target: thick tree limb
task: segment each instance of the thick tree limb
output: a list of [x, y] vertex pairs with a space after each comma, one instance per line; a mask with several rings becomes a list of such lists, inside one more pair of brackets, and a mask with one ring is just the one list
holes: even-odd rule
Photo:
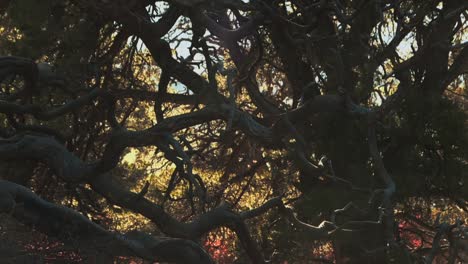
[[56, 237], [65, 242], [69, 242], [78, 243], [79, 248], [103, 252], [107, 252], [110, 255], [135, 256], [148, 260], [169, 261], [179, 263], [213, 263], [211, 259], [201, 247], [190, 241], [166, 238], [159, 239], [145, 234], [132, 232], [126, 235], [122, 235], [109, 232], [78, 213], [68, 208], [50, 203], [40, 198], [25, 187], [6, 181], [0, 180], [0, 213], [9, 213], [19, 221], [34, 227], [48, 235]]

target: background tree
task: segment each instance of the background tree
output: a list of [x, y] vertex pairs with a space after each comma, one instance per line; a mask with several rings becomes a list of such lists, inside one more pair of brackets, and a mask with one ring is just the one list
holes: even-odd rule
[[462, 262], [467, 260], [467, 211], [468, 133], [467, 129], [468, 7], [466, 0], [389, 1], [381, 0], [291, 1], [231, 0], [109, 1], [17, 0], [1, 2], [0, 113], [0, 208], [4, 241], [14, 242], [0, 247], [4, 261], [51, 260], [89, 262], [163, 261], [181, 263], [284, 263], [332, 262], [339, 263], [403, 263]]

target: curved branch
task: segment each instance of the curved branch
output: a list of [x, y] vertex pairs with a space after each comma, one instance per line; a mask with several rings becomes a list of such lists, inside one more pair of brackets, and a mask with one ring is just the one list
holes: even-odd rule
[[211, 32], [218, 37], [224, 42], [235, 42], [247, 36], [251, 35], [256, 28], [263, 20], [263, 15], [259, 15], [255, 16], [238, 28], [233, 30], [233, 29], [224, 28], [224, 27], [218, 24], [206, 14], [203, 10], [199, 9], [195, 9], [193, 13], [193, 18], [198, 22], [202, 24]]
[[210, 257], [200, 246], [190, 241], [179, 239], [162, 238], [157, 238], [141, 233], [136, 234], [132, 232], [125, 235], [109, 232], [78, 213], [66, 207], [53, 204], [42, 199], [28, 189], [20, 185], [6, 181], [0, 180], [0, 212], [10, 214], [19, 221], [36, 228], [45, 234], [56, 237], [65, 242], [73, 242], [81, 248], [97, 250], [113, 255], [136, 256], [148, 260], [169, 261], [179, 263], [195, 263], [206, 264], [213, 263]]
[[93, 89], [90, 93], [75, 100], [73, 100], [59, 107], [48, 110], [44, 110], [41, 106], [37, 105], [21, 105], [1, 100], [0, 101], [0, 112], [7, 114], [30, 114], [36, 118], [40, 120], [51, 120], [55, 118], [59, 117], [76, 110], [80, 108], [85, 105], [90, 104], [96, 98], [105, 94], [104, 90], [98, 89]]

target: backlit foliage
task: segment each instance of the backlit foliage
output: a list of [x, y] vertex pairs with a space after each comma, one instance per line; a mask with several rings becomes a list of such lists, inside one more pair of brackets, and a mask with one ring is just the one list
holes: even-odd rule
[[[6, 66], [0, 65], [0, 149], [14, 139], [27, 135], [52, 138], [92, 170], [75, 183], [46, 161], [0, 156], [0, 178], [28, 187], [43, 199], [71, 208], [105, 229], [129, 239], [131, 231], [138, 230], [154, 238], [169, 237], [191, 241], [207, 252], [216, 263], [342, 263], [462, 263], [467, 260], [468, 134], [468, 7], [463, 0], [431, 1], [375, 1], [353, 0], [321, 1], [220, 1], [105, 1], [50, 1], [16, 0], [0, 11], [0, 55], [30, 58], [33, 64], [47, 63], [56, 79], [44, 80], [37, 76], [37, 90], [28, 94], [28, 75], [19, 73], [7, 74]], [[144, 263], [141, 255], [126, 256], [121, 252], [103, 256], [32, 230], [14, 230], [15, 222], [1, 223], [1, 237], [14, 242], [17, 252], [45, 262]], [[77, 102], [78, 107], [52, 118], [37, 118], [34, 112], [9, 110], [9, 103], [22, 106], [40, 105], [42, 109], [54, 109]], [[101, 93], [85, 103], [78, 101], [94, 92]], [[108, 182], [110, 187], [98, 189], [101, 182]], [[114, 183], [126, 192], [113, 191]]]

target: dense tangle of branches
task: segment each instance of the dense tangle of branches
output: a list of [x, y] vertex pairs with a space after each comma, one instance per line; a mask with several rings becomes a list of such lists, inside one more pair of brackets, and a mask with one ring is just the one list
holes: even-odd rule
[[[96, 248], [110, 256], [127, 256], [181, 263], [212, 263], [213, 259], [203, 248], [201, 240], [211, 232], [225, 226], [235, 234], [245, 255], [253, 263], [276, 262], [275, 255], [260, 244], [258, 235], [252, 233], [251, 220], [266, 226], [282, 225], [303, 232], [309, 241], [333, 242], [335, 263], [395, 262], [409, 263], [418, 259], [428, 263], [441, 256], [451, 263], [462, 260], [467, 231], [462, 218], [418, 224], [433, 234], [427, 251], [411, 250], [401, 239], [397, 221], [410, 218], [411, 209], [401, 209], [408, 199], [438, 197], [446, 198], [466, 215], [467, 205], [463, 169], [448, 173], [448, 167], [431, 167], [437, 162], [425, 162], [425, 153], [432, 153], [429, 160], [457, 160], [466, 168], [465, 135], [460, 132], [455, 143], [443, 141], [442, 135], [423, 140], [421, 134], [443, 135], [438, 128], [430, 128], [431, 111], [450, 99], [460, 105], [466, 104], [466, 98], [454, 94], [468, 73], [468, 6], [465, 0], [427, 1], [344, 0], [328, 1], [197, 0], [143, 1], [51, 1], [38, 29], [19, 14], [27, 0], [10, 2], [2, 7], [3, 37], [17, 38], [10, 50], [4, 49], [0, 62], [1, 95], [0, 100], [0, 156], [16, 172], [23, 166], [32, 166], [25, 179], [13, 174], [0, 175], [0, 212], [65, 242], [78, 241], [79, 248]], [[74, 198], [95, 201], [103, 197], [107, 203], [141, 215], [155, 224], [161, 236], [136, 230], [123, 234], [110, 231], [84, 216], [93, 214], [90, 208], [69, 208], [42, 199], [38, 182], [45, 178], [62, 183]], [[130, 148], [153, 149], [160, 162], [174, 171], [160, 197], [152, 196], [152, 182], [138, 178], [142, 190], [132, 191], [122, 180], [129, 177], [120, 167]], [[299, 212], [304, 204], [313, 199], [333, 206], [322, 211], [318, 221]], [[253, 209], [239, 205], [244, 196], [255, 194], [254, 182], [269, 189]], [[18, 44], [40, 35], [40, 27], [51, 36], [28, 55]], [[170, 207], [181, 203], [190, 215], [180, 218]], [[215, 170], [223, 173], [214, 187], [211, 178]], [[329, 191], [326, 196], [314, 198], [317, 188]], [[177, 199], [173, 194], [178, 187], [186, 190]], [[67, 43], [68, 35], [82, 38]], [[445, 237], [449, 242], [446, 248], [439, 246]], [[436, 183], [450, 177], [447, 184]]]

